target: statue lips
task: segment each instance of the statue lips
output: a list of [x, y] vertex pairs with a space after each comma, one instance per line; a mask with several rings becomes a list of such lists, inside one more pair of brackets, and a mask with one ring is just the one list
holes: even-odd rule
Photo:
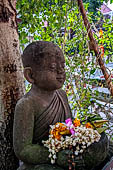
[[60, 82], [64, 82], [65, 78], [64, 76], [62, 77], [57, 77], [56, 79]]

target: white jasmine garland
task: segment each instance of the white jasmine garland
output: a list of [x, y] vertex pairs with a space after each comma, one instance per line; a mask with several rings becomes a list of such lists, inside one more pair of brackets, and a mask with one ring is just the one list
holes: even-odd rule
[[[97, 142], [99, 141], [101, 136], [100, 135], [97, 131], [90, 128], [87, 128], [82, 125], [79, 127], [75, 127], [73, 126], [75, 133], [74, 135], [66, 136], [62, 136], [60, 140], [58, 140], [55, 138], [53, 138], [53, 135], [49, 135], [49, 139], [45, 141], [42, 141], [43, 145], [49, 149], [50, 154], [49, 155], [50, 160], [51, 158], [51, 163], [54, 164], [55, 162], [56, 157], [57, 159], [56, 153], [60, 151], [61, 149], [65, 149], [69, 147], [70, 145], [75, 147], [75, 155], [78, 155], [79, 153], [83, 153], [86, 148], [92, 144], [92, 143]], [[53, 131], [55, 127], [55, 126], [56, 125], [52, 125], [50, 126]], [[58, 128], [58, 125], [57, 126]]]
[[78, 155], [79, 152], [77, 151], [75, 151], [75, 155]]

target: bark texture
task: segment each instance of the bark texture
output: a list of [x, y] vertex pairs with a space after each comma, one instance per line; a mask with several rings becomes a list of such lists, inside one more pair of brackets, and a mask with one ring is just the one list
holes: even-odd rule
[[16, 105], [18, 99], [23, 95], [24, 89], [24, 80], [22, 71], [22, 67], [21, 58], [19, 50], [19, 42], [17, 30], [16, 15], [16, 0], [0, 0], [0, 170], [16, 170], [18, 166], [18, 160], [15, 155], [13, 149], [13, 121], [15, 105]]
[[92, 29], [91, 31], [91, 26], [88, 20], [85, 9], [84, 8], [82, 0], [77, 0], [80, 11], [83, 18], [84, 24], [87, 30], [88, 35], [91, 43], [92, 45], [92, 47], [94, 51], [97, 58], [99, 64], [104, 76], [107, 83], [107, 84], [112, 96], [113, 96], [113, 86], [111, 78], [111, 75], [109, 75], [102, 59], [99, 49], [98, 45], [97, 45], [95, 40], [93, 36]]

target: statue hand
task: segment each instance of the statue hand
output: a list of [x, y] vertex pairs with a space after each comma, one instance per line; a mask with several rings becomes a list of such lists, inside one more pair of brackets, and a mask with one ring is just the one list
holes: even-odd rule
[[68, 149], [64, 150], [63, 150], [59, 152], [58, 153], [57, 160], [56, 161], [58, 165], [66, 169], [70, 168], [69, 167], [69, 162], [71, 165], [73, 161], [74, 162], [76, 167], [76, 168], [80, 169], [81, 168], [83, 170], [84, 170], [84, 160], [82, 156], [82, 154], [81, 154], [77, 156], [75, 156], [72, 160], [72, 155], [73, 155], [72, 151]]
[[66, 167], [68, 168], [68, 166], [69, 154], [72, 154], [70, 150], [68, 149], [64, 150], [62, 150], [58, 152], [57, 156], [57, 160], [56, 161], [59, 166], [67, 168]]

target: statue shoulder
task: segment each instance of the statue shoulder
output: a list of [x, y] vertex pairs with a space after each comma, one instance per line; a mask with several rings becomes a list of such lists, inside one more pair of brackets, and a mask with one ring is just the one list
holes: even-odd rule
[[32, 110], [33, 112], [33, 101], [32, 97], [26, 94], [19, 100], [18, 101], [15, 108], [15, 112], [26, 112], [27, 110], [27, 112]]

